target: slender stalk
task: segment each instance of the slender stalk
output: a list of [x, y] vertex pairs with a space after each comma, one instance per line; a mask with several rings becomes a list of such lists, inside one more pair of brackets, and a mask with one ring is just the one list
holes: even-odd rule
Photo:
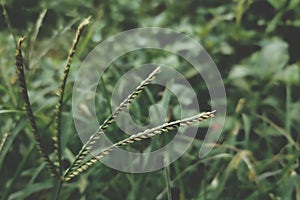
[[76, 35], [71, 48], [69, 52], [65, 68], [64, 69], [64, 73], [62, 79], [61, 85], [58, 94], [59, 98], [58, 102], [56, 106], [55, 115], [55, 128], [54, 143], [55, 150], [58, 161], [58, 163], [60, 174], [62, 174], [62, 166], [61, 145], [61, 128], [62, 116], [63, 104], [63, 100], [65, 89], [66, 84], [72, 61], [74, 54], [75, 54], [77, 45], [84, 29], [88, 24], [91, 17], [90, 17], [86, 19], [78, 26], [77, 30]]
[[116, 109], [103, 123], [99, 128], [97, 132], [90, 137], [89, 139], [83, 146], [77, 155], [74, 162], [73, 163], [70, 168], [69, 167], [66, 173], [65, 172], [65, 177], [67, 177], [74, 172], [74, 171], [80, 164], [92, 148], [94, 143], [98, 140], [100, 139], [100, 137], [104, 132], [109, 125], [114, 122], [115, 119], [120, 112], [124, 110], [127, 106], [131, 104], [131, 103], [138, 94], [142, 92], [145, 87], [151, 82], [160, 71], [160, 67], [158, 67], [143, 81], [142, 81], [140, 85], [122, 102]]
[[12, 34], [13, 38], [14, 41], [17, 46], [18, 41], [17, 43], [15, 32], [12, 27], [11, 24], [11, 22], [10, 22], [8, 14], [3, 0], [1, 0], [1, 4], [3, 12], [3, 14], [5, 21], [6, 24], [10, 33]]
[[37, 38], [38, 34], [43, 23], [42, 23], [46, 15], [47, 11], [48, 10], [44, 8], [40, 13], [35, 24], [34, 28], [31, 32], [29, 36], [29, 43], [26, 51], [29, 53], [27, 53], [26, 62], [26, 67], [29, 69], [31, 66], [31, 59]]
[[[101, 81], [101, 85], [103, 89], [103, 95], [106, 101], [107, 105], [111, 104], [110, 103], [110, 102], [107, 89], [106, 84], [104, 80], [103, 76], [101, 76], [100, 81]], [[110, 110], [110, 114], [111, 113], [113, 112], [111, 106], [108, 106]]]
[[298, 182], [296, 182], [296, 200], [300, 200], [300, 183]]
[[4, 133], [2, 137], [2, 139], [0, 145], [0, 154], [1, 152], [3, 147], [7, 139], [8, 135], [8, 133]]
[[170, 175], [170, 171], [169, 166], [165, 166], [164, 170], [165, 174], [164, 172], [165, 181], [167, 186], [167, 198], [168, 200], [172, 200], [171, 185]]
[[[291, 100], [292, 102], [291, 97], [291, 92], [292, 94], [291, 88], [291, 84], [288, 82], [286, 85], [286, 105], [284, 106], [286, 106], [285, 110], [286, 108], [285, 125], [285, 129], [287, 136], [291, 138], [291, 121], [290, 116]], [[292, 146], [289, 146], [287, 147], [289, 152], [291, 153], [292, 151]]]
[[55, 200], [59, 200], [59, 198], [63, 184], [64, 183], [63, 179], [59, 179], [57, 184], [55, 184], [56, 188], [55, 186], [55, 192], [53, 198]]
[[80, 166], [79, 166], [73, 170], [65, 176], [65, 180], [68, 181], [70, 180], [84, 171], [101, 159], [110, 153], [110, 152], [118, 147], [127, 145], [144, 139], [151, 138], [155, 136], [164, 132], [168, 132], [177, 128], [180, 126], [189, 126], [198, 122], [204, 121], [206, 119], [213, 117], [215, 111], [211, 111], [213, 112], [204, 112], [200, 114], [187, 118], [167, 123], [164, 124], [144, 131], [133, 135], [110, 146], [101, 151], [100, 153], [86, 162]]
[[290, 136], [291, 132], [291, 126], [290, 115], [291, 99], [291, 84], [287, 83], [286, 88], [286, 108], [285, 125], [285, 129], [288, 135], [289, 134]]
[[23, 59], [21, 47], [23, 42], [25, 38], [23, 37], [19, 39], [17, 45], [16, 58], [17, 76], [18, 74], [20, 92], [24, 101], [26, 113], [30, 124], [35, 141], [35, 142], [43, 160], [44, 160], [50, 171], [52, 175], [53, 175], [59, 178], [60, 177], [56, 167], [53, 162], [49, 159], [48, 154], [44, 148], [43, 147], [41, 137], [37, 127], [34, 115], [32, 110], [31, 105], [28, 94], [27, 88], [24, 71], [24, 59]]

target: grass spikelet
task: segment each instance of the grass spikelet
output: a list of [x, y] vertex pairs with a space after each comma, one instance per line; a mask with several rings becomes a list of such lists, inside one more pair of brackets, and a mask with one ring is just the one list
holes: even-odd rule
[[213, 111], [209, 112], [204, 112], [194, 116], [180, 120], [175, 121], [167, 123], [164, 124], [144, 131], [133, 135], [112, 145], [111, 146], [106, 148], [97, 155], [86, 162], [82, 165], [75, 169], [70, 173], [66, 175], [65, 180], [68, 181], [70, 180], [84, 171], [101, 159], [107, 155], [116, 148], [122, 146], [131, 144], [144, 139], [151, 138], [164, 132], [168, 132], [172, 130], [174, 130], [179, 127], [189, 126], [213, 117], [215, 112], [216, 111]]
[[66, 177], [74, 171], [80, 164], [85, 157], [89, 152], [90, 149], [92, 149], [92, 145], [98, 140], [99, 140], [102, 134], [104, 134], [105, 129], [112, 123], [113, 123], [118, 114], [126, 108], [133, 101], [136, 96], [141, 93], [146, 86], [153, 80], [158, 73], [160, 73], [160, 67], [157, 67], [153, 72], [149, 74], [147, 78], [138, 85], [136, 89], [124, 100], [116, 109], [103, 123], [99, 128], [97, 132], [91, 136], [81, 149], [75, 159], [75, 160], [71, 166], [67, 171], [65, 174]]
[[27, 88], [24, 71], [24, 60], [22, 54], [22, 49], [21, 51], [22, 44], [25, 38], [20, 37], [17, 44], [16, 59], [17, 74], [18, 76], [20, 93], [24, 101], [25, 106], [25, 110], [31, 127], [35, 142], [39, 152], [40, 153], [42, 158], [45, 162], [49, 169], [52, 175], [57, 176], [55, 177], [60, 177], [57, 167], [54, 164], [49, 158], [48, 156], [48, 152], [43, 148], [42, 141], [36, 123], [34, 115], [32, 110], [31, 105], [28, 94]]
[[68, 76], [71, 66], [73, 57], [76, 51], [77, 45], [84, 29], [89, 23], [91, 17], [88, 17], [78, 26], [74, 41], [70, 50], [68, 56], [62, 79], [60, 88], [58, 94], [59, 99], [58, 102], [56, 106], [55, 115], [55, 130], [54, 139], [53, 137], [54, 143], [55, 151], [58, 161], [60, 171], [62, 174], [61, 164], [62, 160], [61, 151], [61, 128], [62, 116], [63, 104], [63, 100], [65, 89], [66, 84]]

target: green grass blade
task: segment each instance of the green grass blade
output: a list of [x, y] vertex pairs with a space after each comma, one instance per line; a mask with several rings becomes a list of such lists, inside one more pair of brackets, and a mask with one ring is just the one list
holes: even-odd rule
[[78, 20], [78, 18], [76, 18], [69, 23], [55, 32], [51, 37], [49, 40], [41, 50], [40, 53], [31, 58], [31, 66], [35, 66], [41, 59], [41, 58], [45, 56], [54, 45], [56, 45], [56, 41], [58, 40], [60, 36], [64, 35]]
[[25, 165], [25, 164], [29, 158], [34, 148], [34, 144], [30, 144], [32, 145], [28, 147], [27, 151], [24, 155], [17, 168], [15, 172], [13, 177], [12, 178], [9, 182], [7, 188], [7, 189], [4, 194], [3, 197], [3, 199], [7, 199], [8, 195], [9, 195], [11, 190], [12, 190], [12, 187], [16, 184], [14, 183], [18, 180], [17, 179], [20, 175]]
[[5, 8], [4, 0], [1, 0], [1, 4], [3, 12], [3, 17], [4, 15], [5, 22], [7, 25], [9, 32], [12, 34], [14, 42], [15, 42], [15, 43], [17, 47], [17, 41], [15, 32], [12, 27], [11, 24], [7, 11], [6, 6]]
[[35, 24], [34, 29], [32, 33], [29, 37], [30, 37], [30, 40], [27, 51], [28, 52], [26, 61], [27, 61], [28, 66], [25, 66], [29, 68], [30, 68], [31, 64], [29, 61], [31, 61], [33, 51], [36, 41], [38, 34], [42, 25], [42, 23], [46, 15], [47, 11], [47, 9], [43, 9], [40, 13], [38, 18]]
[[0, 155], [1, 153], [1, 152], [6, 141], [8, 137], [8, 133], [4, 133], [2, 136], [2, 138], [0, 144]]

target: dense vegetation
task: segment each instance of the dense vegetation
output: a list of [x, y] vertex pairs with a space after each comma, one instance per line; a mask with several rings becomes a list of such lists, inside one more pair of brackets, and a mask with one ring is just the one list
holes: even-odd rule
[[[18, 81], [15, 64], [16, 39], [21, 36], [26, 36], [23, 49], [26, 66], [26, 77], [33, 110], [43, 137], [43, 143], [48, 152], [54, 152], [50, 136], [54, 131], [54, 108], [58, 99], [56, 93], [60, 85], [63, 68], [78, 25], [85, 17], [92, 16], [90, 23], [83, 34], [75, 55], [66, 88], [62, 130], [63, 163], [66, 169], [74, 159], [82, 144], [75, 130], [71, 110], [72, 88], [79, 65], [96, 44], [116, 33], [138, 27], [162, 27], [174, 29], [189, 36], [203, 45], [218, 67], [223, 78], [227, 94], [227, 115], [222, 134], [213, 150], [203, 159], [198, 159], [198, 152], [203, 142], [201, 130], [206, 128], [204, 124], [189, 150], [179, 159], [165, 169], [143, 174], [133, 174], [120, 172], [99, 163], [77, 177], [69, 183], [64, 184], [59, 199], [166, 199], [171, 197], [175, 199], [300, 199], [300, 169], [299, 165], [300, 147], [300, 95], [300, 47], [298, 38], [300, 34], [300, 0], [269, 0], [199, 1], [195, 0], [179, 1], [140, 1], [89, 1], [85, 2], [77, 0], [53, 1], [16, 0], [12, 1], [1, 0], [0, 37], [0, 192], [0, 199], [52, 199], [57, 182], [49, 173], [36, 148], [24, 109], [24, 102], [19, 93]], [[210, 110], [206, 86], [195, 84], [196, 78], [185, 61], [174, 55], [149, 50], [129, 54], [120, 58], [105, 73], [102, 86], [106, 92], [99, 94], [99, 98], [111, 94], [116, 83], [124, 73], [134, 66], [149, 62], [159, 63], [163, 58], [187, 77], [202, 100], [200, 106], [201, 110]], [[142, 124], [148, 122], [148, 106], [166, 94], [156, 93], [162, 89], [150, 85], [149, 91], [142, 94], [132, 105], [132, 112], [136, 121]], [[103, 101], [98, 104], [99, 121], [103, 121], [111, 113], [108, 101]], [[154, 150], [172, 139], [169, 134], [158, 136], [164, 142], [156, 144], [147, 140], [144, 145], [153, 145]], [[113, 133], [112, 138], [118, 138], [118, 128], [114, 126], [108, 130]], [[175, 109], [176, 101], [170, 101], [168, 106]], [[176, 119], [176, 108], [171, 115]], [[132, 145], [132, 150], [140, 147]]]

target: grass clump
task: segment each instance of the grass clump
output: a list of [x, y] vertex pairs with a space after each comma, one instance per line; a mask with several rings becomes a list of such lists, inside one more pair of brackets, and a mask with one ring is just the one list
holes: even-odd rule
[[25, 69], [24, 60], [22, 53], [22, 44], [26, 38], [19, 38], [17, 45], [16, 57], [17, 75], [18, 75], [20, 92], [24, 101], [26, 113], [31, 127], [35, 143], [42, 158], [52, 175], [56, 177], [59, 181], [59, 186], [57, 192], [57, 199], [62, 185], [62, 184], [69, 181], [80, 174], [112, 151], [118, 147], [131, 144], [146, 139], [151, 138], [163, 132], [168, 132], [182, 126], [189, 126], [195, 123], [205, 120], [214, 116], [214, 111], [210, 112], [206, 112], [187, 118], [170, 122], [164, 124], [130, 136], [129, 138], [122, 140], [103, 150], [96, 156], [87, 160], [85, 160], [93, 146], [101, 137], [105, 132], [109, 125], [113, 123], [118, 114], [132, 103], [132, 102], [156, 76], [160, 71], [160, 67], [158, 67], [144, 80], [140, 84], [112, 113], [102, 124], [96, 133], [92, 135], [84, 145], [76, 156], [75, 159], [69, 168], [64, 173], [63, 170], [62, 161], [61, 138], [62, 131], [61, 130], [62, 122], [63, 100], [67, 79], [71, 66], [73, 57], [76, 51], [77, 45], [84, 29], [88, 25], [90, 18], [87, 18], [81, 23], [77, 29], [76, 35], [69, 53], [66, 66], [65, 66], [60, 88], [58, 91], [58, 97], [59, 99], [56, 105], [55, 114], [55, 133], [53, 138], [55, 161], [51, 160], [47, 151], [44, 147], [45, 146], [42, 141], [42, 137], [39, 131], [29, 98], [28, 93], [24, 70]]

